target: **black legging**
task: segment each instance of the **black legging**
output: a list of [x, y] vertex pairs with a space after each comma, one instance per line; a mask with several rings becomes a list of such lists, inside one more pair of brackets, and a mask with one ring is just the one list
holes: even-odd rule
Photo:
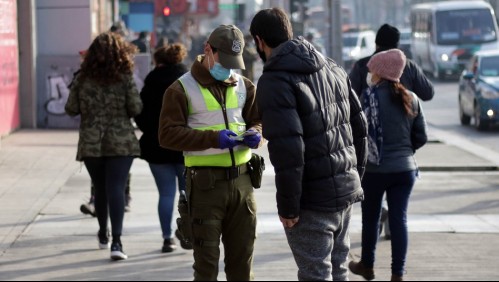
[[95, 208], [100, 229], [99, 233], [103, 234], [107, 233], [108, 212], [111, 222], [113, 241], [120, 241], [123, 225], [125, 198], [125, 193], [124, 193], [129, 171], [133, 162], [133, 157], [101, 157], [97, 158], [85, 158], [84, 162], [95, 187]]
[[[128, 176], [126, 185], [125, 190], [125, 194], [126, 196], [130, 196], [130, 187], [131, 177], [131, 173], [128, 173]], [[95, 194], [95, 187], [92, 181], [90, 191], [90, 202], [92, 203], [94, 202]]]

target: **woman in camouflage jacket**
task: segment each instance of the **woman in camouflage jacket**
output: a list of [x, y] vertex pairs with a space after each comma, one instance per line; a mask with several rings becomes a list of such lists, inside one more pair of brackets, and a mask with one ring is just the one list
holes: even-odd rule
[[[95, 202], [95, 207], [100, 229], [98, 233], [99, 247], [103, 249], [111, 248], [111, 258], [115, 260], [127, 259], [120, 240], [123, 225], [125, 196], [124, 191], [129, 171], [134, 158], [140, 156], [140, 150], [139, 143], [130, 120], [141, 112], [142, 104], [138, 91], [133, 80], [133, 56], [138, 50], [116, 33], [107, 32], [98, 36], [93, 42], [89, 48], [82, 63], [80, 72], [76, 78], [66, 105], [66, 112], [71, 116], [81, 115], [77, 160], [84, 162], [96, 189]], [[107, 228], [108, 214], [111, 220], [113, 243], [109, 245], [109, 233]]]

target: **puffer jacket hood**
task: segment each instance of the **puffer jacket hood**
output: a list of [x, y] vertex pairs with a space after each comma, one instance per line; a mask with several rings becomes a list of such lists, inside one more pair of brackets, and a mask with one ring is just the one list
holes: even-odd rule
[[293, 72], [303, 74], [309, 74], [314, 73], [323, 68], [326, 63], [326, 59], [317, 51], [313, 45], [302, 37], [297, 37], [299, 38], [284, 43], [277, 47], [273, 52], [271, 56], [265, 64], [264, 67], [264, 71], [272, 70], [273, 71], [278, 71]]

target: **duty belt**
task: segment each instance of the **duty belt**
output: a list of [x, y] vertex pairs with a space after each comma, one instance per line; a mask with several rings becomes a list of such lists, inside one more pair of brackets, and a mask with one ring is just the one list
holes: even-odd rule
[[244, 164], [237, 167], [190, 167], [186, 169], [192, 173], [210, 173], [214, 175], [217, 180], [231, 180], [235, 179], [241, 175], [246, 174], [248, 171], [247, 165], [245, 164]]

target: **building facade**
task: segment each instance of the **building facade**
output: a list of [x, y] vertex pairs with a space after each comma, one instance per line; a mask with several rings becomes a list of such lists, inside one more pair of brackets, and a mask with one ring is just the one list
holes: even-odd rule
[[[80, 60], [79, 51], [87, 48], [95, 36], [104, 31], [108, 30], [118, 16], [118, 0], [0, 0], [0, 49], [1, 63], [9, 67], [2, 68], [1, 78], [9, 83], [0, 84], [0, 135], [8, 134], [18, 128], [73, 128], [79, 123], [65, 115], [64, 108], [69, 92], [67, 86], [73, 77], [73, 73], [79, 68]], [[6, 30], [9, 25], [8, 32], [1, 31]]]
[[19, 50], [17, 37], [17, 4], [15, 0], [0, 0], [0, 136], [8, 133], [20, 125], [19, 104], [19, 65], [18, 56]]

